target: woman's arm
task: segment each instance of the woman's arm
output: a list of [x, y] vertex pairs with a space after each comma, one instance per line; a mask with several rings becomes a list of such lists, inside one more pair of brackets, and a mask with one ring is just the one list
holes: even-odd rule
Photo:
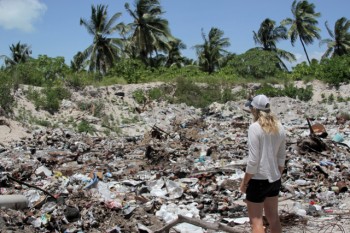
[[242, 193], [246, 193], [246, 190], [248, 186], [248, 184], [250, 180], [253, 176], [253, 174], [247, 173], [246, 172], [240, 186], [240, 190]]

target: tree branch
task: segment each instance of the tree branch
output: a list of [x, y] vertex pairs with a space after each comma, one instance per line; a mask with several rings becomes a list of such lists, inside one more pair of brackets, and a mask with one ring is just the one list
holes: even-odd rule
[[206, 222], [202, 220], [194, 218], [187, 217], [182, 215], [178, 215], [178, 218], [174, 220], [165, 226], [158, 230], [153, 231], [144, 226], [139, 225], [139, 230], [142, 226], [142, 230], [147, 232], [148, 233], [168, 233], [172, 227], [182, 223], [187, 223], [200, 227], [207, 229], [209, 229], [219, 231], [224, 231], [230, 233], [240, 233], [249, 232], [248, 230], [241, 227], [231, 227], [224, 224], [218, 223], [217, 222], [213, 223]]

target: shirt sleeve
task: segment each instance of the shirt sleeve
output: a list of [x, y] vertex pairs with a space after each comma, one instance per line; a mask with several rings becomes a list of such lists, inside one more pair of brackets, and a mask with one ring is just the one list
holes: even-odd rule
[[284, 167], [285, 163], [286, 155], [286, 136], [284, 131], [283, 130], [282, 136], [282, 140], [280, 146], [278, 150], [277, 156], [278, 166]]
[[248, 133], [248, 148], [249, 152], [246, 170], [247, 173], [253, 174], [257, 173], [259, 164], [261, 157], [260, 159], [261, 154], [259, 150], [260, 146], [259, 143], [259, 134], [255, 126], [253, 125], [252, 124], [249, 128]]

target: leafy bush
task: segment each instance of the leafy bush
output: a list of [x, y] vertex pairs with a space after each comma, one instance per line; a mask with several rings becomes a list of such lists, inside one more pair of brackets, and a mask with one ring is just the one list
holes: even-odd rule
[[[261, 50], [251, 49], [244, 53], [235, 57], [227, 63], [227, 66], [232, 66], [236, 71], [240, 75], [246, 78], [252, 78], [263, 79], [269, 77], [278, 77], [283, 70], [279, 67], [280, 61], [274, 52], [266, 51]], [[232, 73], [236, 73], [233, 70]]]
[[175, 101], [178, 103], [185, 103], [190, 106], [203, 107], [204, 107], [208, 104], [202, 96], [201, 92], [201, 88], [192, 81], [182, 78], [178, 78], [177, 81], [176, 89], [175, 94]]
[[291, 84], [285, 84], [284, 88], [276, 88], [268, 84], [264, 84], [260, 89], [256, 91], [256, 94], [264, 94], [270, 97], [274, 97], [285, 96], [296, 99], [297, 98], [303, 101], [308, 101], [312, 98], [313, 94], [313, 89], [311, 85], [306, 86], [306, 88], [298, 88]]
[[81, 72], [67, 74], [65, 81], [66, 85], [71, 88], [77, 90], [81, 90], [87, 85], [93, 82], [94, 81], [94, 77], [92, 73], [89, 73], [85, 71], [81, 71]]
[[57, 57], [53, 58], [49, 57], [46, 55], [39, 55], [37, 60], [36, 58], [36, 69], [41, 72], [45, 80], [54, 81], [57, 79], [62, 78], [60, 79], [64, 78], [69, 69], [67, 65], [65, 63], [64, 57]]
[[174, 101], [177, 103], [185, 103], [190, 106], [201, 108], [205, 108], [213, 102], [224, 103], [231, 100], [236, 100], [235, 95], [232, 94], [229, 86], [215, 85], [209, 85], [204, 83], [200, 84], [195, 83], [190, 80], [182, 78], [178, 78], [177, 82]]
[[165, 94], [161, 88], [153, 88], [148, 91], [148, 95], [151, 100], [160, 100]]
[[53, 82], [50, 86], [49, 84], [42, 88], [40, 92], [38, 90], [34, 90], [30, 88], [27, 94], [28, 99], [33, 101], [36, 108], [39, 109], [43, 109], [47, 111], [52, 114], [53, 114], [59, 110], [61, 101], [64, 99], [69, 99], [71, 95], [70, 91], [60, 84], [56, 82], [55, 85]]
[[133, 92], [132, 95], [135, 100], [138, 104], [142, 104], [146, 102], [145, 101], [147, 100], [147, 98], [144, 92], [142, 91], [144, 90], [137, 90]]
[[160, 67], [156, 69], [152, 70], [152, 80], [159, 81], [176, 81], [176, 79], [181, 78], [188, 78], [195, 79], [199, 77], [206, 77], [209, 75], [208, 74], [200, 70], [198, 66], [193, 65], [189, 65], [180, 68], [176, 66], [168, 67], [170, 68], [164, 67]]
[[60, 102], [64, 99], [69, 99], [71, 95], [71, 93], [65, 88], [61, 86], [53, 86], [47, 85], [43, 90], [43, 94], [46, 96], [44, 104], [43, 109], [48, 111], [49, 113], [53, 114], [59, 110], [60, 106]]
[[33, 123], [38, 124], [36, 125], [40, 125], [46, 127], [51, 127], [51, 122], [47, 120], [41, 119], [33, 118]]
[[9, 76], [4, 74], [5, 73], [0, 73], [0, 105], [3, 110], [5, 115], [11, 115], [9, 114], [13, 113], [13, 108], [15, 104], [15, 100], [12, 94], [11, 90], [13, 90], [13, 82]]
[[319, 73], [319, 78], [324, 81], [328, 83], [333, 85], [338, 86], [343, 82], [348, 83], [350, 79], [350, 55], [345, 55], [343, 56], [338, 56], [328, 59], [324, 59], [320, 62]]
[[43, 76], [41, 72], [36, 69], [36, 62], [33, 58], [33, 60], [30, 60], [25, 63], [21, 63], [14, 66], [8, 69], [8, 73], [17, 84], [23, 84], [37, 86], [41, 86], [43, 85], [45, 81]]
[[123, 59], [115, 63], [114, 67], [110, 69], [106, 77], [107, 79], [113, 77], [120, 77], [126, 80], [128, 84], [133, 83], [138, 83], [145, 79], [145, 78], [150, 72], [147, 68], [142, 61], [141, 61], [134, 59]]
[[7, 69], [9, 73], [15, 81], [20, 84], [24, 84], [38, 86], [42, 86], [49, 81], [49, 82], [54, 81], [57, 79], [63, 79], [66, 75], [69, 70], [68, 66], [64, 62], [64, 58], [62, 57], [51, 58], [45, 55], [39, 55], [37, 59], [31, 59], [24, 63], [20, 63]]
[[85, 120], [83, 120], [78, 124], [77, 129], [79, 133], [84, 133], [93, 134], [96, 130], [90, 123]]
[[45, 102], [41, 92], [42, 91], [34, 90], [35, 89], [31, 86], [30, 86], [26, 95], [26, 96], [28, 99], [28, 100], [32, 101], [37, 111], [42, 106], [44, 106], [44, 102]]
[[311, 62], [311, 65], [309, 65], [305, 62], [300, 63], [298, 64], [294, 67], [292, 69], [293, 73], [292, 71], [291, 75], [290, 75], [293, 80], [302, 80], [309, 81], [316, 78], [319, 67], [318, 61], [315, 59], [314, 58]]

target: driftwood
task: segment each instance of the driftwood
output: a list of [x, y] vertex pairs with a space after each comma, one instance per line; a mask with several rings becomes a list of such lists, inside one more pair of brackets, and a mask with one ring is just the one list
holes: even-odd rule
[[234, 164], [236, 165], [231, 165], [224, 167], [220, 168], [216, 168], [210, 169], [203, 171], [197, 171], [190, 174], [190, 176], [195, 176], [205, 174], [212, 173], [229, 172], [235, 173], [237, 170], [238, 169], [234, 167], [241, 167], [247, 165], [245, 164]]
[[218, 223], [216, 222], [212, 223], [206, 222], [202, 220], [194, 218], [187, 217], [182, 215], [178, 215], [178, 218], [174, 220], [165, 226], [160, 229], [153, 231], [149, 229], [141, 224], [138, 225], [140, 230], [143, 230], [139, 232], [156, 233], [168, 233], [172, 227], [182, 223], [187, 223], [200, 227], [207, 229], [209, 229], [219, 231], [223, 231], [231, 233], [240, 233], [249, 232], [249, 230], [245, 229], [240, 226], [231, 227], [224, 224]]
[[55, 199], [56, 199], [58, 198], [54, 196], [54, 195], [43, 189], [34, 185], [29, 184], [14, 178], [8, 175], [7, 174], [7, 178], [16, 182], [20, 184], [25, 185], [29, 187], [31, 187], [39, 190], [43, 192], [47, 195]]

